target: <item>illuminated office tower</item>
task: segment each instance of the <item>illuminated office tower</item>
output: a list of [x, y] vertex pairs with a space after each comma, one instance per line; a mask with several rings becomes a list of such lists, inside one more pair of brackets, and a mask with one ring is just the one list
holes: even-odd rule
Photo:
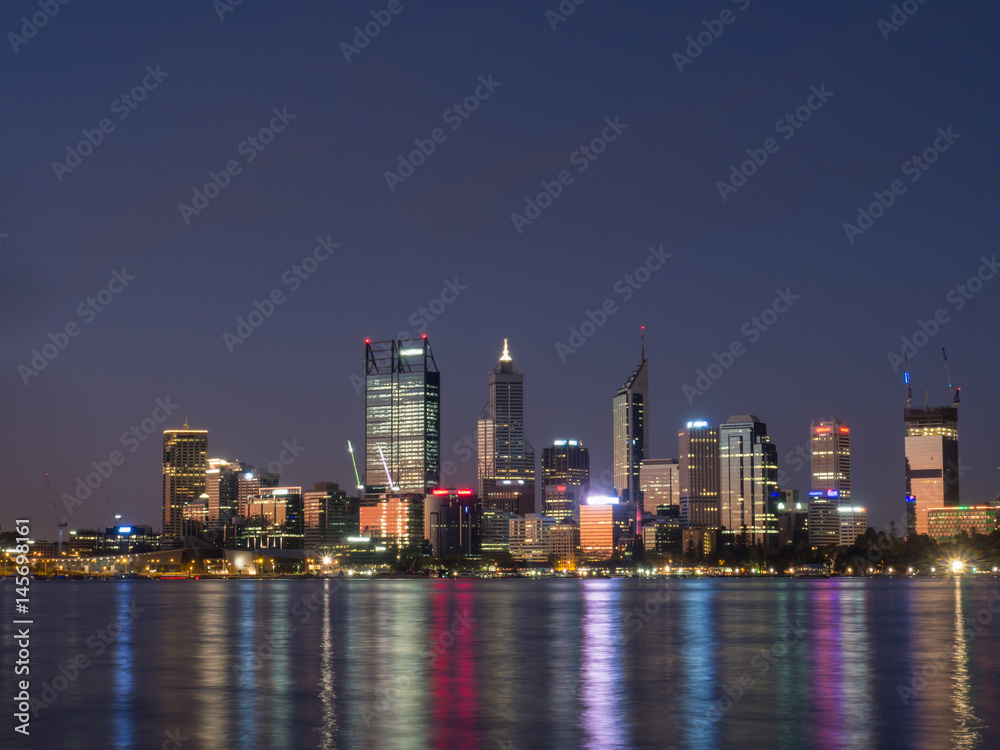
[[237, 477], [237, 514], [242, 517], [247, 517], [247, 503], [249, 498], [260, 494], [262, 489], [278, 487], [280, 483], [280, 473], [275, 473], [258, 471], [252, 466], [245, 464], [239, 464], [239, 470]]
[[247, 500], [247, 519], [240, 531], [248, 548], [302, 549], [304, 540], [302, 486], [262, 488], [257, 495], [250, 496]]
[[[247, 468], [240, 461], [232, 462], [217, 458], [207, 460], [206, 479], [206, 492], [208, 496], [208, 521], [211, 526], [224, 525], [228, 524], [230, 519], [239, 514], [239, 494], [240, 474], [245, 472]], [[277, 486], [277, 474], [273, 486]]]
[[644, 509], [654, 510], [662, 506], [680, 506], [679, 463], [676, 459], [645, 459], [640, 470], [640, 488], [642, 493]]
[[767, 434], [766, 425], [753, 415], [737, 415], [719, 427], [719, 490], [720, 524], [723, 531], [723, 542], [728, 545], [740, 543], [777, 546], [777, 532], [776, 499], [771, 493], [777, 494], [777, 450]]
[[916, 517], [916, 533], [928, 534], [926, 510], [933, 508], [956, 507], [960, 506], [959, 495], [957, 408], [952, 407], [904, 408], [904, 419], [906, 426], [905, 446], [907, 495], [915, 497]]
[[812, 490], [823, 492], [825, 497], [837, 499], [838, 504], [851, 506], [851, 472], [850, 429], [848, 425], [835, 419], [811, 422], [810, 431], [810, 442]]
[[542, 461], [543, 511], [545, 515], [560, 521], [572, 517], [578, 517], [579, 507], [590, 493], [589, 452], [580, 441], [561, 439], [553, 442], [553, 446], [542, 449]]
[[306, 549], [327, 551], [341, 544], [347, 534], [346, 524], [347, 506], [346, 493], [340, 489], [337, 483], [327, 482], [313, 483], [311, 490], [304, 492], [302, 497], [303, 510], [304, 544]]
[[440, 436], [440, 375], [426, 335], [420, 339], [373, 342], [366, 340], [366, 413], [365, 484], [366, 494], [402, 493], [423, 495], [439, 484]]
[[496, 365], [489, 374], [488, 389], [488, 401], [477, 423], [477, 471], [478, 495], [483, 501], [484, 508], [494, 508], [525, 515], [535, 513], [535, 456], [534, 449], [524, 435], [524, 370], [516, 370], [505, 338], [503, 351]]
[[687, 422], [686, 428], [680, 431], [678, 436], [679, 448], [678, 471], [681, 510], [680, 515], [682, 528], [719, 528], [719, 431], [705, 420]]
[[163, 547], [174, 548], [181, 546], [181, 538], [184, 534], [185, 507], [204, 503], [202, 496], [206, 491], [207, 447], [207, 430], [190, 430], [186, 422], [180, 430], [165, 430], [163, 434], [162, 497]]
[[635, 536], [634, 520], [629, 504], [620, 503], [617, 497], [599, 497], [591, 496], [580, 509], [580, 542], [582, 559], [590, 561], [602, 561], [614, 559], [623, 559], [629, 556]]
[[648, 408], [648, 363], [645, 357], [643, 340], [640, 363], [621, 386], [613, 399], [613, 478], [615, 490], [621, 500], [635, 507], [640, 507], [639, 475], [642, 463], [649, 449], [647, 412]]

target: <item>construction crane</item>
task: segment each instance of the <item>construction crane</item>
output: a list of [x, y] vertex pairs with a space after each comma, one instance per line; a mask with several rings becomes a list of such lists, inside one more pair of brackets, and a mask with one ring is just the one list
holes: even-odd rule
[[953, 398], [953, 405], [956, 409], [960, 404], [960, 388], [954, 387], [949, 364], [945, 349], [942, 347], [942, 353], [948, 382], [948, 386], [951, 391]]
[[349, 439], [348, 442], [348, 447], [351, 458], [356, 480], [356, 488], [360, 490], [364, 490], [364, 485], [361, 480], [359, 476], [355, 457], [353, 448]]

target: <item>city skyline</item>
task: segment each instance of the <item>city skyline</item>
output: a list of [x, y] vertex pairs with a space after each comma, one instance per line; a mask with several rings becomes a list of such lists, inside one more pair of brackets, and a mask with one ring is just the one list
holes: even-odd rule
[[[780, 489], [798, 489], [806, 498], [810, 489], [815, 489], [809, 462], [805, 464], [805, 469], [789, 474], [789, 464], [794, 470], [797, 459], [794, 453], [800, 449], [784, 450], [782, 445], [776, 445], [778, 460], [778, 477], [792, 477], [797, 478], [799, 482], [791, 481], [787, 484], [779, 484]], [[471, 485], [476, 486], [476, 477], [474, 472], [471, 479], [467, 480], [467, 473], [461, 471], [461, 467], [455, 460], [457, 449], [463, 450], [468, 447], [468, 443], [462, 444], [460, 440], [452, 445], [455, 450], [451, 458], [445, 456], [442, 460], [440, 466], [444, 468], [439, 470], [445, 479], [438, 486], [458, 486]], [[659, 461], [665, 458], [679, 460], [684, 432], [690, 432], [693, 426], [696, 432], [700, 429], [705, 430], [707, 435], [717, 431], [725, 423], [720, 421], [714, 425], [706, 420], [695, 422], [687, 422], [687, 430], [681, 429], [681, 438], [675, 442], [675, 446], [669, 451], [670, 455], [662, 457], [656, 454], [650, 458], [655, 461]], [[837, 419], [819, 420], [812, 420], [806, 430], [806, 437], [802, 444], [812, 446], [815, 442], [816, 435], [815, 431], [817, 423], [823, 425], [832, 423], [838, 425], [842, 424]], [[602, 475], [598, 475], [593, 481], [596, 491], [610, 491], [614, 488], [610, 481], [613, 473], [607, 468]], [[890, 520], [898, 521], [902, 512], [900, 509], [903, 505], [906, 494], [904, 490], [901, 497], [892, 499], [900, 501], [883, 514]], [[303, 476], [297, 478], [298, 483], [304, 486], [320, 481], [327, 482], [331, 472], [328, 471], [317, 477]], [[962, 501], [964, 505], [974, 506], [981, 505], [993, 499], [995, 495], [971, 499], [967, 498]], [[955, 407], [931, 407], [928, 413], [933, 416], [940, 412], [951, 414], [956, 412]], [[879, 510], [879, 504], [877, 500], [873, 501], [866, 492], [866, 498], [863, 504], [869, 508], [868, 513], [872, 514], [872, 507]], [[150, 524], [150, 519], [143, 517], [136, 517], [128, 516], [127, 520], [134, 524]], [[903, 436], [906, 435], [907, 446], [913, 438], [913, 428], [908, 428], [900, 437], [899, 442], [903, 444]], [[184, 426], [179, 428], [168, 428], [163, 431], [164, 437], [169, 433], [185, 432], [187, 421]], [[305, 448], [300, 446], [298, 450], [292, 446], [292, 463], [298, 455], [305, 452]], [[499, 369], [504, 363], [510, 361], [503, 358], [508, 355], [505, 342], [504, 354], [502, 354], [499, 363], [495, 369]], [[343, 486], [354, 486], [349, 482], [344, 482], [345, 477], [342, 477], [338, 474], [335, 480]], [[106, 519], [90, 524], [95, 527], [100, 528], [112, 521]], [[426, 346], [429, 353], [429, 343], [426, 335], [418, 340], [421, 346]], [[945, 502], [940, 503], [936, 501], [927, 505], [931, 507], [940, 507], [954, 503]], [[93, 497], [98, 497], [105, 488], [102, 480], [101, 486], [93, 492]], [[55, 503], [58, 511], [67, 506], [65, 497], [64, 500]], [[76, 506], [86, 507], [86, 503], [78, 502], [73, 502], [69, 508], [72, 512]], [[203, 429], [192, 429], [187, 431], [193, 434], [210, 432]], [[382, 342], [399, 348], [403, 345], [403, 341], [397, 342]], [[255, 470], [257, 475], [266, 474], [265, 467], [257, 467]], [[644, 371], [646, 361], [644, 357], [641, 366], [636, 368], [637, 372]], [[449, 436], [445, 435], [440, 441], [444, 446], [449, 443]], [[205, 500], [211, 510], [211, 503], [208, 499], [212, 493], [206, 492]], [[379, 457], [377, 467], [384, 475], [384, 469]], [[958, 462], [948, 469], [957, 474]], [[952, 488], [957, 487], [957, 481], [953, 480], [947, 484]], [[220, 451], [228, 456], [240, 451]], [[366, 339], [365, 344], [367, 350], [371, 350], [370, 340]], [[117, 500], [114, 505], [116, 511], [122, 510]], [[869, 514], [869, 524], [874, 525], [877, 519], [873, 519]], [[109, 497], [105, 500], [109, 509], [112, 505]], [[280, 460], [270, 462], [271, 465], [276, 464], [283, 465]], [[165, 508], [161, 507], [159, 515], [162, 519]], [[915, 415], [923, 411], [920, 409], [911, 410]], [[876, 456], [870, 456], [868, 461], [877, 461]], [[288, 451], [283, 449], [280, 456], [284, 457]], [[239, 482], [244, 483], [243, 475], [239, 475]], [[250, 463], [243, 462], [247, 467], [253, 467]], [[523, 374], [517, 371], [517, 376], [523, 378]], [[429, 354], [430, 362], [433, 361], [433, 354]], [[496, 375], [491, 369], [491, 379]], [[74, 493], [70, 489], [69, 496], [73, 497]], [[288, 440], [284, 442], [284, 446], [289, 446]], [[206, 461], [206, 468], [208, 471], [210, 465]], [[564, 434], [564, 431], [557, 431], [556, 434]], [[71, 519], [75, 514], [71, 512], [69, 516]], [[475, 465], [475, 460], [467, 462]], [[282, 484], [287, 483], [282, 476]], [[633, 372], [630, 381], [637, 373]], [[128, 513], [129, 509], [125, 506], [124, 510]], [[544, 497], [540, 503], [544, 506]], [[202, 487], [203, 491], [210, 488]], [[648, 507], [647, 511], [654, 510]], [[848, 471], [848, 484], [850, 480]], [[597, 454], [600, 458], [600, 450]], [[271, 480], [271, 484], [277, 480]], [[154, 529], [157, 524], [153, 523]], [[539, 473], [541, 468], [539, 464]], [[378, 491], [382, 491], [380, 487]]]

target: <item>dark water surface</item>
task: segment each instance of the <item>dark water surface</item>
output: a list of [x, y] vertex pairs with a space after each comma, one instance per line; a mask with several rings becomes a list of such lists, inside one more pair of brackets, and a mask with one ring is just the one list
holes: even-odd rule
[[[32, 585], [32, 694], [45, 699], [43, 680], [61, 691], [32, 721], [30, 740], [13, 732], [13, 584], [0, 583], [4, 603], [2, 692], [5, 717], [0, 748], [161, 748], [253, 750], [259, 748], [488, 748], [492, 750], [540, 748], [1000, 748], [1000, 580], [985, 580], [563, 580], [385, 580], [340, 582], [334, 580], [37, 582]], [[70, 666], [79, 656], [87, 665], [74, 676]]]

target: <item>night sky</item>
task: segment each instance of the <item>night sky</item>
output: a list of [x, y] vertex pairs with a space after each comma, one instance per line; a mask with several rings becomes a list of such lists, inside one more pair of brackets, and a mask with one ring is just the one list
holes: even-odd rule
[[[183, 425], [209, 430], [209, 454], [264, 465], [280, 459], [284, 441], [304, 448], [282, 472], [282, 484], [354, 483], [346, 442], [363, 445], [364, 342], [427, 331], [442, 375], [442, 458], [458, 467], [448, 485], [475, 484], [475, 457], [459, 443], [473, 432], [505, 336], [526, 383], [526, 431], [538, 453], [555, 438], [580, 438], [590, 449], [594, 478], [611, 467], [611, 398], [638, 361], [643, 323], [650, 371], [650, 458], [677, 457], [677, 431], [686, 421], [752, 413], [767, 423], [790, 487], [809, 490], [808, 464], [787, 460], [807, 439], [810, 420], [836, 416], [853, 427], [853, 494], [875, 527], [901, 516], [903, 491], [903, 376], [890, 357], [929, 320], [909, 359], [916, 404], [951, 402], [940, 347], [945, 346], [961, 396], [962, 502], [983, 502], [998, 493], [1000, 269], [990, 270], [997, 255], [999, 8], [994, 2], [902, 2], [915, 13], [896, 28], [891, 2], [583, 2], [560, 21], [557, 2], [370, 2], [69, 2], [35, 31], [21, 17], [44, 13], [37, 2], [10, 0], [0, 10], [4, 99], [0, 228], [4, 486], [0, 527], [28, 514], [36, 539], [56, 537], [56, 500], [117, 449], [125, 460], [69, 519], [70, 528], [110, 525], [116, 509], [127, 523], [161, 525], [161, 430]], [[274, 292], [281, 303], [240, 343], [227, 336]], [[737, 342], [701, 394], [683, 391]], [[353, 51], [356, 25], [380, 31]], [[121, 440], [146, 418], [152, 437]], [[52, 335], [44, 370], [27, 373]], [[177, 408], [158, 424], [157, 398]]]

